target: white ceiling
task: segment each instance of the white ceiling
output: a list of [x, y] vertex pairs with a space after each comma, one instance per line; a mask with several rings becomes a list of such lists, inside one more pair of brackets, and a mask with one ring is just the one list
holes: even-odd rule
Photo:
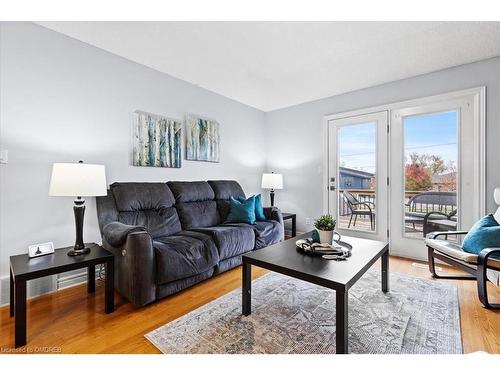
[[38, 22], [44, 26], [100, 48], [262, 110], [268, 111], [446, 68], [500, 55], [500, 22]]

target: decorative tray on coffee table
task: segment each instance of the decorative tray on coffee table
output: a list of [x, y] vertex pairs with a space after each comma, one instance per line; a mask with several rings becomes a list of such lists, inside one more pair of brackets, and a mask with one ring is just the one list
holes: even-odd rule
[[305, 240], [300, 240], [296, 242], [296, 247], [298, 251], [308, 255], [315, 256], [337, 256], [345, 258], [349, 257], [351, 255], [352, 245], [346, 242], [342, 241], [337, 241], [333, 243], [333, 248], [326, 247], [322, 247], [321, 244], [313, 243], [307, 239]]

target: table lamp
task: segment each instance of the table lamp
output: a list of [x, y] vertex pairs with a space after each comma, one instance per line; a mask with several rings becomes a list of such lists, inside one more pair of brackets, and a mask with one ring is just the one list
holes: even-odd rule
[[270, 192], [270, 199], [271, 205], [273, 208], [274, 204], [274, 193], [275, 195], [274, 189], [283, 189], [283, 178], [282, 174], [278, 174], [273, 172], [271, 173], [264, 173], [262, 176], [262, 180], [261, 187], [264, 189], [271, 189]]
[[107, 189], [104, 165], [88, 164], [84, 164], [82, 160], [77, 163], [54, 163], [53, 166], [49, 192], [49, 196], [71, 196], [76, 197], [73, 208], [75, 217], [76, 239], [74, 248], [68, 252], [68, 255], [73, 256], [90, 253], [90, 249], [85, 247], [83, 239], [83, 228], [85, 208], [85, 200], [81, 197], [88, 197], [103, 196], [107, 195]]

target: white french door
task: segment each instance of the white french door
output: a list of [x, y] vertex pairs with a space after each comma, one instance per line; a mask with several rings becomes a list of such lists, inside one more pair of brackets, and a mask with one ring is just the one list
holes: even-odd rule
[[389, 240], [391, 254], [418, 259], [426, 259], [425, 235], [432, 230], [468, 230], [485, 212], [484, 102], [485, 98], [485, 88], [478, 88], [398, 103], [347, 113], [325, 117], [325, 168], [324, 181], [327, 189], [324, 198], [324, 207], [337, 221], [336, 230], [342, 234], [385, 241]]
[[392, 253], [407, 257], [422, 259], [426, 259], [426, 248], [423, 240], [427, 232], [439, 230], [469, 229], [472, 225], [485, 212], [481, 200], [482, 193], [480, 185], [482, 170], [480, 159], [481, 149], [478, 130], [475, 124], [474, 95], [466, 95], [461, 97], [430, 101], [419, 105], [399, 108], [391, 111], [391, 128], [390, 135], [391, 157], [389, 162], [391, 179], [390, 192], [390, 238]]
[[336, 230], [341, 234], [385, 241], [387, 237], [388, 211], [387, 169], [387, 133], [388, 115], [387, 111], [378, 112], [328, 121], [328, 151], [329, 166], [328, 189], [328, 211], [337, 221]]

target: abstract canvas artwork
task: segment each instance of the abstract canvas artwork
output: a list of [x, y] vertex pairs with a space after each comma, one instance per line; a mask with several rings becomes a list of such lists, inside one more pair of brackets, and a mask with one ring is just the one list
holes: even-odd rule
[[214, 120], [203, 118], [193, 115], [188, 115], [186, 118], [186, 159], [189, 160], [215, 162], [220, 162], [220, 148], [219, 127], [219, 123]]
[[182, 125], [181, 121], [175, 120], [159, 115], [152, 114], [140, 111], [135, 111], [134, 116], [133, 162], [133, 166], [165, 167], [172, 168], [181, 168], [181, 137]]

